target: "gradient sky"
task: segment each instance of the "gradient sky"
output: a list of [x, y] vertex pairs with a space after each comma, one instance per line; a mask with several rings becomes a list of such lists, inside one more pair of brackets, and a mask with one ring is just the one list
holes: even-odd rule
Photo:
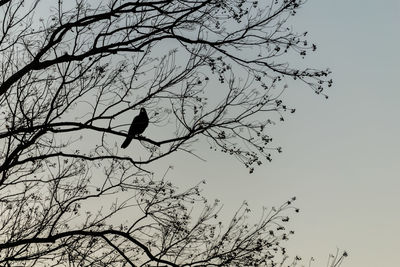
[[176, 166], [168, 177], [182, 188], [192, 185], [204, 178], [208, 181], [204, 193], [210, 198], [219, 198], [224, 204], [224, 214], [231, 215], [244, 199], [248, 201], [255, 214], [260, 214], [262, 206], [278, 205], [292, 196], [297, 196], [296, 206], [302, 211], [292, 219], [292, 227], [296, 233], [288, 243], [289, 254], [315, 258], [314, 266], [326, 266], [328, 255], [338, 248], [347, 250], [350, 254], [342, 266], [361, 267], [398, 266], [398, 257], [400, 233], [400, 89], [398, 82], [400, 75], [400, 0], [310, 0], [290, 22], [299, 31], [308, 30], [310, 39], [320, 48], [306, 59], [310, 66], [322, 68], [329, 67], [333, 72], [334, 85], [328, 92], [330, 98], [326, 100], [300, 84], [291, 84], [285, 95], [286, 102], [297, 109], [294, 115], [286, 114], [286, 122], [277, 124], [272, 133], [276, 144], [282, 145], [284, 153], [274, 156], [272, 163], [261, 166], [251, 176], [245, 168], [223, 154], [204, 152], [198, 153], [208, 159], [206, 163], [185, 154], [169, 158], [162, 164]]

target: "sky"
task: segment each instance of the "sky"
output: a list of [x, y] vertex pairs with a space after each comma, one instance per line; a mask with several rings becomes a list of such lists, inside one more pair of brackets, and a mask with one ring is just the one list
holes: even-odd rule
[[199, 149], [199, 154], [207, 161], [202, 161], [185, 153], [178, 153], [157, 163], [161, 175], [169, 165], [174, 165], [174, 169], [169, 171], [167, 178], [183, 189], [204, 179], [208, 182], [203, 188], [205, 196], [210, 199], [219, 198], [223, 204], [223, 216], [230, 217], [245, 199], [256, 217], [261, 215], [262, 207], [278, 206], [293, 196], [297, 197], [295, 204], [301, 211], [291, 218], [290, 226], [295, 232], [287, 244], [288, 252], [291, 256], [300, 255], [306, 259], [312, 257], [316, 260], [312, 266], [326, 266], [328, 255], [337, 249], [346, 250], [349, 255], [341, 267], [399, 266], [398, 254], [400, 250], [400, 119], [400, 87], [397, 82], [400, 77], [400, 0], [309, 0], [289, 22], [299, 32], [308, 31], [309, 39], [318, 46], [317, 52], [306, 57], [306, 65], [322, 69], [329, 67], [333, 72], [334, 85], [327, 92], [329, 99], [317, 95], [310, 89], [298, 83], [291, 83], [283, 96], [288, 106], [296, 108], [295, 114], [285, 114], [285, 122], [277, 123], [270, 133], [276, 144], [283, 147], [283, 153], [274, 155], [273, 161], [257, 168], [253, 174], [232, 158], [220, 153], [212, 153], [207, 149]]
[[219, 198], [224, 205], [224, 214], [231, 215], [244, 199], [248, 201], [256, 216], [261, 213], [261, 207], [278, 205], [293, 196], [297, 197], [296, 206], [302, 211], [292, 219], [291, 225], [296, 233], [288, 243], [289, 254], [315, 258], [314, 266], [325, 266], [329, 253], [335, 253], [337, 248], [346, 250], [349, 254], [342, 266], [360, 267], [397, 266], [400, 234], [400, 152], [400, 88], [397, 83], [400, 73], [400, 29], [400, 0], [309, 0], [290, 22], [299, 32], [308, 30], [310, 39], [318, 45], [318, 52], [305, 58], [308, 65], [322, 68], [329, 67], [333, 72], [334, 85], [328, 92], [329, 100], [316, 95], [309, 89], [299, 84], [291, 84], [284, 97], [287, 103], [296, 108], [296, 114], [286, 115], [285, 122], [277, 124], [271, 133], [277, 143], [283, 147], [284, 153], [275, 155], [273, 161], [260, 167], [252, 174], [233, 159], [217, 153], [206, 154], [207, 162], [185, 155], [178, 156], [179, 162], [171, 157], [163, 163], [177, 166], [168, 175], [181, 188], [195, 184], [203, 179], [208, 180], [203, 192], [208, 198]]

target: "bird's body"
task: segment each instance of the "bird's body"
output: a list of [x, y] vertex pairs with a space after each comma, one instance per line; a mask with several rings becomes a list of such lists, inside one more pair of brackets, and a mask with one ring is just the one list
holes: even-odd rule
[[139, 135], [142, 134], [147, 127], [149, 123], [149, 119], [146, 112], [145, 108], [141, 108], [140, 111], [139, 115], [136, 116], [133, 120], [129, 129], [128, 134], [128, 135], [125, 140], [121, 146], [121, 148], [126, 149], [124, 148], [128, 147], [133, 138], [134, 137]]

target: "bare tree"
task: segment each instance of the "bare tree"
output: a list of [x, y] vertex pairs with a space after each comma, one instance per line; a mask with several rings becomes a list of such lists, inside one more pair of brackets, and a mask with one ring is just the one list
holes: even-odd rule
[[[280, 98], [289, 78], [305, 83], [318, 94], [323, 94], [323, 88], [333, 83], [328, 79], [329, 71], [293, 66], [287, 62], [287, 55], [303, 58], [308, 51], [314, 51], [317, 47], [306, 40], [306, 33], [296, 33], [287, 22], [303, 4], [304, 0], [273, 0], [260, 3], [240, 0], [195, 0], [128, 1], [118, 0], [99, 1], [77, 0], [73, 2], [1, 0], [0, 67], [1, 78], [0, 91], [0, 263], [4, 265], [47, 266], [275, 266], [288, 260], [283, 243], [292, 232], [284, 227], [289, 210], [298, 211], [292, 204], [293, 199], [277, 208], [266, 210], [259, 222], [252, 227], [248, 220], [249, 208], [244, 203], [227, 226], [218, 220], [219, 202], [209, 204], [202, 196], [198, 185], [181, 192], [162, 175], [152, 174], [150, 164], [175, 152], [196, 154], [192, 142], [205, 142], [212, 149], [232, 155], [252, 171], [255, 165], [271, 160], [271, 153], [282, 149], [272, 146], [268, 128], [276, 119], [283, 120], [283, 112], [295, 110], [286, 107]], [[144, 106], [148, 112], [150, 123], [144, 135], [133, 136], [137, 142], [125, 150], [119, 149], [132, 120]], [[296, 256], [291, 264], [295, 266], [300, 258]]]

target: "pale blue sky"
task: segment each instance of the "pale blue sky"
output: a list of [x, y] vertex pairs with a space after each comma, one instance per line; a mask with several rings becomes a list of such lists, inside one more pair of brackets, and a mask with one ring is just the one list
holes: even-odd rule
[[277, 124], [273, 131], [273, 137], [284, 149], [284, 153], [275, 156], [273, 162], [258, 168], [254, 175], [249, 175], [247, 170], [222, 154], [204, 152], [208, 161], [204, 162], [181, 154], [178, 164], [175, 157], [165, 160], [165, 166], [173, 162], [176, 167], [169, 175], [178, 186], [192, 185], [202, 179], [207, 179], [205, 194], [211, 198], [220, 198], [225, 205], [223, 214], [230, 214], [245, 198], [256, 213], [261, 211], [262, 206], [277, 205], [294, 195], [298, 197], [297, 205], [302, 212], [293, 218], [292, 225], [297, 234], [288, 242], [291, 255], [299, 254], [306, 258], [313, 256], [316, 260], [313, 266], [326, 266], [328, 254], [337, 248], [346, 249], [350, 255], [342, 266], [360, 267], [397, 266], [400, 247], [400, 152], [400, 88], [397, 81], [400, 77], [400, 0], [309, 0], [299, 13], [291, 22], [299, 31], [308, 30], [311, 38], [318, 46], [319, 50], [305, 61], [317, 67], [330, 67], [333, 71], [334, 85], [328, 93], [330, 97], [327, 101], [300, 84], [291, 84], [285, 95], [286, 101], [297, 108], [295, 115], [286, 115], [286, 122]]

